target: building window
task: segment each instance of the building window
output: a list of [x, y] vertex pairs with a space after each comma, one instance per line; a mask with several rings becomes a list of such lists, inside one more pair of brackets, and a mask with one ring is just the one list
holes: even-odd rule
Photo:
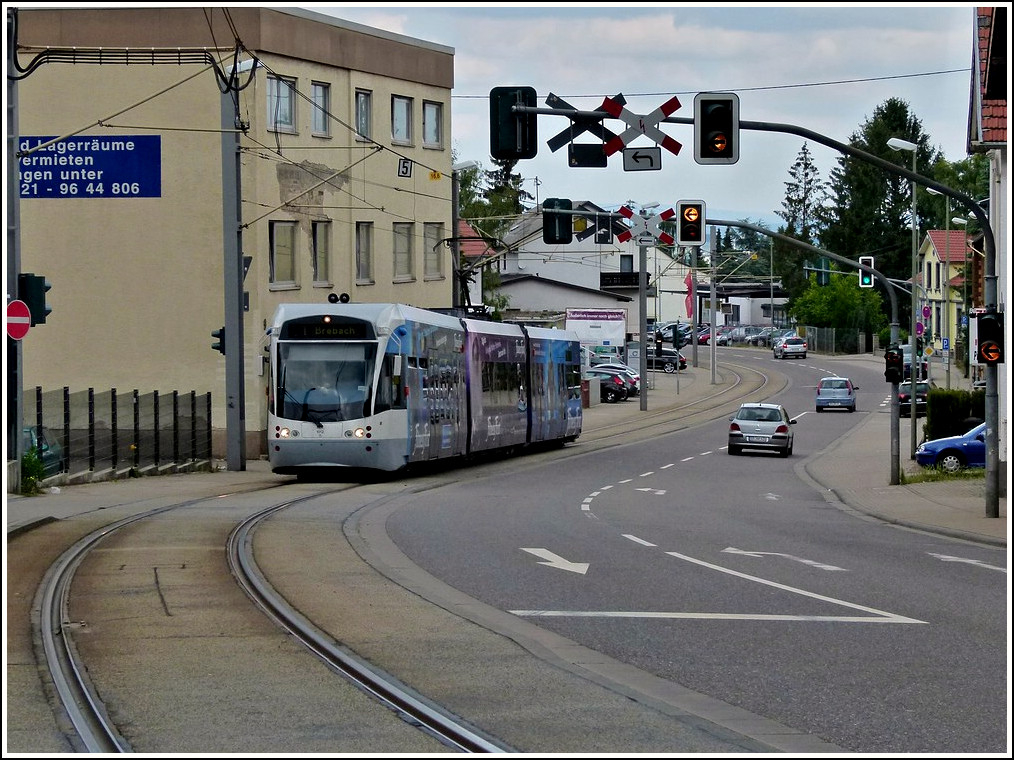
[[312, 131], [314, 135], [330, 136], [330, 86], [324, 83], [314, 82], [311, 86], [311, 94], [313, 105]]
[[443, 263], [444, 259], [443, 234], [443, 223], [425, 223], [424, 228], [424, 279], [438, 279], [444, 277]]
[[360, 140], [369, 140], [372, 136], [372, 109], [371, 92], [363, 90], [357, 90], [355, 94], [356, 138]]
[[374, 280], [372, 263], [373, 237], [373, 222], [357, 222], [356, 227], [356, 275], [357, 283], [372, 283]]
[[626, 273], [634, 272], [633, 258], [634, 260], [633, 254], [620, 254], [619, 259], [619, 271]]
[[392, 129], [392, 141], [405, 144], [412, 144], [412, 98], [394, 95], [392, 99], [391, 117]]
[[436, 148], [442, 147], [442, 105], [439, 103], [424, 101], [423, 106], [423, 144], [425, 147]]
[[331, 221], [312, 222], [312, 251], [313, 279], [315, 283], [330, 283]]
[[268, 129], [273, 131], [296, 132], [295, 107], [295, 80], [269, 76], [267, 80], [268, 87], [267, 91]]
[[414, 224], [400, 222], [392, 224], [393, 236], [394, 281], [412, 280], [414, 275], [412, 263], [413, 253], [412, 248], [413, 230]]
[[276, 284], [295, 285], [295, 248], [297, 223], [288, 221], [273, 221], [269, 223], [270, 249], [270, 284]]

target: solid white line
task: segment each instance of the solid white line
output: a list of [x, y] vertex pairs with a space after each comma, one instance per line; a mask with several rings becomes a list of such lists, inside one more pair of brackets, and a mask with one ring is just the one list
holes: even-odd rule
[[649, 542], [645, 540], [639, 538], [631, 534], [623, 534], [623, 537], [636, 542], [645, 546], [654, 547], [658, 545]]
[[628, 618], [679, 619], [705, 619], [783, 621], [876, 623], [895, 623], [910, 624], [924, 622], [896, 616], [871, 617], [860, 616], [793, 615], [736, 613], [711, 613], [631, 611], [588, 611], [566, 610], [507, 610], [511, 614], [524, 617], [575, 617], [590, 618], [595, 617]]
[[811, 598], [889, 618], [901, 622], [923, 623], [926, 621], [918, 621], [860, 605], [835, 599], [761, 578], [736, 571], [697, 559], [675, 552], [665, 552], [671, 556], [738, 577]]

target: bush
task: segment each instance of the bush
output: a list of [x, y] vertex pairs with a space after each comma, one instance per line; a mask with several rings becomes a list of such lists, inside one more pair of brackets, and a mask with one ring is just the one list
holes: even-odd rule
[[41, 460], [38, 456], [36, 448], [34, 447], [23, 454], [21, 462], [21, 491], [22, 495], [34, 495], [41, 492], [40, 484], [44, 477], [45, 472], [43, 464]]
[[925, 440], [930, 440], [963, 434], [983, 420], [985, 416], [985, 392], [981, 390], [970, 391], [962, 389], [951, 389], [931, 388], [927, 398], [927, 410], [925, 430]]

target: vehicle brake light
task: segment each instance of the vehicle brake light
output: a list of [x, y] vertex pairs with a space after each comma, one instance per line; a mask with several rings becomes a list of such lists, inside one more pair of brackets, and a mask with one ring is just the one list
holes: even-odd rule
[[730, 426], [730, 431], [740, 431], [740, 427], [737, 423], [733, 422]]
[[778, 433], [788, 433], [788, 426], [783, 424], [779, 425], [775, 432]]

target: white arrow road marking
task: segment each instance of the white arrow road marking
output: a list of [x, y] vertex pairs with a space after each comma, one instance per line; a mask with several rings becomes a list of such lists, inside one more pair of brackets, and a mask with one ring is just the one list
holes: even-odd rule
[[667, 491], [658, 489], [648, 488], [638, 488], [634, 489], [642, 492], [648, 492], [653, 493], [656, 495], [665, 495]]
[[949, 555], [945, 555], [929, 552], [929, 554], [945, 562], [956, 562], [972, 564], [993, 570], [997, 570], [1003, 572], [1007, 572], [1007, 569], [1003, 567], [991, 565], [981, 561], [972, 559], [958, 557]]
[[776, 501], [780, 499], [781, 498], [777, 494], [771, 493], [770, 492], [764, 495], [764, 499]]
[[753, 557], [772, 556], [777, 556], [782, 557], [818, 568], [833, 571], [847, 571], [845, 568], [829, 565], [783, 553], [740, 550], [732, 547], [721, 550], [725, 553], [729, 553], [749, 556]]
[[581, 574], [585, 574], [589, 567], [589, 563], [579, 563], [571, 562], [543, 548], [521, 548], [521, 550], [543, 558], [545, 561], [538, 563], [552, 567]]

